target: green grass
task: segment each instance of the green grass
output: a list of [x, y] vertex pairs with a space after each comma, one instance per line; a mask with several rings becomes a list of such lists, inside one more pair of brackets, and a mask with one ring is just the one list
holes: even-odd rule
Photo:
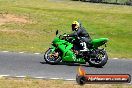
[[32, 21], [32, 23], [24, 23], [26, 24], [21, 23], [11, 22], [1, 25], [0, 26], [0, 30], [19, 30], [19, 32], [9, 32], [11, 31], [6, 32], [0, 31], [0, 50], [18, 51], [39, 52], [43, 53], [49, 47], [50, 43], [54, 37], [55, 36], [55, 32], [57, 29], [62, 33], [67, 32], [65, 33], [69, 33], [71, 32], [71, 28], [70, 26], [73, 20], [75, 20], [79, 19], [82, 21], [83, 25], [91, 35], [92, 38], [108, 37], [110, 40], [108, 44], [107, 50], [110, 58], [111, 57], [128, 58], [132, 58], [132, 41], [131, 43], [132, 35], [132, 7], [130, 6], [118, 6], [114, 5], [96, 4], [72, 1], [66, 0], [59, 2], [55, 2], [51, 0], [0, 0], [0, 13], [4, 14], [5, 13], [13, 14], [17, 16], [26, 16], [28, 20]]

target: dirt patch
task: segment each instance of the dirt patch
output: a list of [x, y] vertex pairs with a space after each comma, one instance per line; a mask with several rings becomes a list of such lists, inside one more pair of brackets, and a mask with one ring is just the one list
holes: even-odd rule
[[22, 17], [11, 14], [0, 14], [0, 25], [2, 25], [6, 23], [12, 22], [21, 23], [33, 23], [26, 18], [28, 17]]

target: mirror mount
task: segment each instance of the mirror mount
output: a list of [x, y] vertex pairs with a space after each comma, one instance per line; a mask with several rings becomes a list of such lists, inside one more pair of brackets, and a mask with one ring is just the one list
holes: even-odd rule
[[58, 33], [58, 29], [56, 32], [56, 36]]

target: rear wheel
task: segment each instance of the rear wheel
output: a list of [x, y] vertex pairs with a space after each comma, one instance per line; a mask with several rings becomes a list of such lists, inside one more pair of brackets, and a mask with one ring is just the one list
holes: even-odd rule
[[44, 56], [44, 60], [45, 58], [46, 63], [51, 64], [57, 64], [61, 61], [61, 57], [59, 56], [59, 52], [54, 51], [53, 53], [52, 50], [50, 48], [45, 52]]
[[92, 66], [96, 67], [100, 67], [104, 66], [107, 62], [108, 58], [108, 56], [106, 52], [107, 51], [102, 50], [98, 51], [98, 52], [96, 56], [96, 58], [90, 58], [88, 61], [89, 65]]

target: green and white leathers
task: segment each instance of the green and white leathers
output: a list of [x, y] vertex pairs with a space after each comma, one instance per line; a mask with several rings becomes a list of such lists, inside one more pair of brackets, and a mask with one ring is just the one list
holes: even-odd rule
[[[98, 48], [103, 45], [107, 45], [106, 44], [108, 40], [108, 38], [103, 38], [95, 39], [91, 40], [90, 45], [91, 43], [91, 47], [89, 48], [86, 47], [86, 43], [84, 42], [82, 42], [78, 39], [80, 38], [74, 37], [70, 37], [70, 38], [65, 36], [63, 36], [67, 34], [59, 35], [58, 33], [58, 29], [56, 32], [56, 36], [52, 42], [52, 44], [50, 48], [45, 52], [44, 57], [45, 61], [50, 64], [57, 64], [61, 62], [72, 63], [84, 63], [88, 62], [90, 66], [100, 67], [104, 66], [107, 62], [108, 58], [107, 54], [104, 48], [100, 48], [102, 49]], [[80, 45], [76, 44], [75, 40], [77, 40]], [[81, 46], [82, 48], [78, 47]]]

